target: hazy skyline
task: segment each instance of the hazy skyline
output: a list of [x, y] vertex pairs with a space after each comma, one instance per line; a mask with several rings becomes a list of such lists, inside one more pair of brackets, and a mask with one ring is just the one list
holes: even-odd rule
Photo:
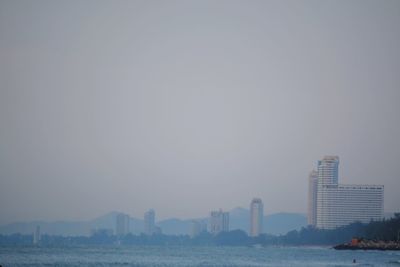
[[349, 184], [385, 184], [385, 211], [399, 211], [400, 181], [398, 166], [400, 155], [400, 1], [41, 1], [0, 1], [0, 224], [24, 220], [61, 220], [90, 219], [114, 209], [139, 218], [151, 207], [157, 211], [157, 220], [169, 217], [189, 218], [206, 216], [214, 209], [229, 210], [237, 206], [248, 207], [253, 196], [263, 199], [265, 214], [282, 211], [306, 213], [308, 174], [325, 154], [340, 156], [339, 182]]

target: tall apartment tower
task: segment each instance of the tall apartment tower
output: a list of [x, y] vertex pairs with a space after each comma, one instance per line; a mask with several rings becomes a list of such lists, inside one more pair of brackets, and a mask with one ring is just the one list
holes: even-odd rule
[[262, 200], [259, 198], [255, 198], [251, 201], [250, 208], [250, 236], [254, 237], [258, 236], [262, 233], [263, 227], [263, 210], [264, 208]]
[[325, 156], [323, 159], [318, 161], [318, 172], [319, 184], [322, 185], [338, 185], [338, 175], [339, 157], [337, 156]]
[[156, 232], [155, 221], [155, 211], [152, 209], [151, 209], [146, 212], [145, 211], [144, 218], [144, 233], [148, 235], [151, 235]]
[[309, 176], [308, 197], [308, 218], [307, 216], [308, 221], [308, 225], [316, 226], [317, 205], [317, 197], [318, 177], [318, 172], [314, 170], [310, 172]]
[[[358, 221], [363, 223], [367, 223], [372, 220], [381, 220], [383, 217], [383, 209], [384, 189], [384, 185], [349, 185], [339, 184], [338, 165], [339, 167], [339, 157], [335, 156], [325, 156], [323, 159], [318, 161], [318, 176], [315, 183], [315, 173], [310, 174], [309, 181], [309, 208], [308, 213], [309, 223], [321, 229], [333, 229]], [[315, 188], [316, 190], [316, 199], [315, 196]]]
[[219, 211], [212, 211], [210, 214], [210, 232], [215, 235], [219, 233], [219, 232], [228, 231], [229, 231], [229, 212], [224, 212], [220, 209]]
[[118, 213], [116, 217], [116, 235], [119, 236], [123, 236], [129, 233], [129, 223], [130, 219], [129, 215], [121, 213]]

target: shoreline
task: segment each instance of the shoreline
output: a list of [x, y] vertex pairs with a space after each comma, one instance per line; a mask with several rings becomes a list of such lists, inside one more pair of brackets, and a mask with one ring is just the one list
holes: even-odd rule
[[389, 250], [396, 251], [400, 251], [400, 242], [391, 241], [373, 240], [369, 240], [353, 238], [350, 242], [342, 244], [337, 245], [333, 247], [336, 250], [379, 250], [384, 251]]

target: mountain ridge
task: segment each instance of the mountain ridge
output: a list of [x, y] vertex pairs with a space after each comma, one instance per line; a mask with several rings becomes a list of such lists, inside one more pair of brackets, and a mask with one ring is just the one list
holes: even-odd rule
[[[89, 235], [92, 229], [106, 228], [115, 230], [115, 221], [116, 215], [120, 212], [112, 211], [91, 220], [81, 221], [65, 221], [61, 220], [50, 222], [41, 220], [25, 222], [20, 222], [12, 223], [0, 226], [0, 234], [11, 234], [15, 233], [32, 234], [37, 225], [40, 225], [42, 234], [70, 236]], [[274, 235], [285, 234], [291, 230], [299, 229], [306, 226], [306, 218], [303, 214], [295, 213], [280, 212], [264, 216], [264, 232], [270, 234], [276, 234]], [[208, 222], [209, 218], [207, 217], [192, 219], [182, 219], [173, 217], [155, 222], [157, 226], [161, 227], [163, 233], [170, 235], [183, 235], [190, 234], [193, 220], [201, 220]], [[240, 207], [236, 207], [230, 211], [230, 230], [234, 230], [239, 229], [248, 232], [249, 226], [250, 210]], [[144, 220], [130, 216], [130, 232], [134, 234], [139, 234], [143, 232]]]

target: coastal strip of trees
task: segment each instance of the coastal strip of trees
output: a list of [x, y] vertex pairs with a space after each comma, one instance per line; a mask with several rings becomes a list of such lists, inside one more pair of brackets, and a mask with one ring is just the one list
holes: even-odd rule
[[[364, 224], [357, 222], [332, 230], [325, 230], [309, 227], [291, 231], [284, 235], [277, 236], [264, 234], [257, 237], [249, 237], [243, 230], [235, 230], [227, 232], [222, 232], [216, 235], [204, 232], [193, 238], [186, 235], [171, 235], [155, 234], [150, 236], [142, 234], [138, 235], [129, 234], [121, 237], [100, 232], [89, 237], [85, 236], [76, 236], [72, 237], [45, 235], [41, 236], [40, 246], [64, 246], [87, 245], [186, 245], [213, 246], [224, 245], [228, 246], [275, 245], [281, 246], [288, 245], [333, 245], [347, 242], [355, 237], [373, 240], [390, 241], [395, 241], [399, 242], [400, 236], [400, 213], [396, 213], [394, 217], [386, 220], [378, 221], [372, 221], [368, 224]], [[0, 246], [8, 246], [12, 245], [21, 246], [28, 246], [32, 245], [32, 235], [13, 234], [11, 235], [0, 235]]]

